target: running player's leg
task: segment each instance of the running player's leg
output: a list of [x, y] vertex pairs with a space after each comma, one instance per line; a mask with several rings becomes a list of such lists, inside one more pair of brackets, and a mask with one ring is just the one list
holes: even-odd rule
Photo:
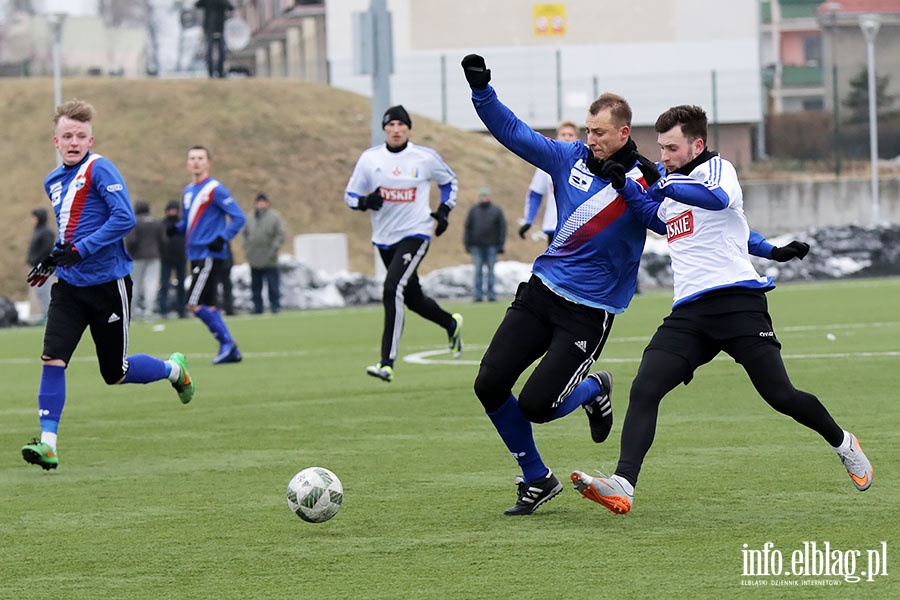
[[436, 301], [425, 294], [421, 287], [417, 273], [418, 267], [424, 259], [430, 246], [430, 241], [417, 238], [406, 238], [399, 243], [397, 251], [403, 261], [403, 270], [396, 287], [402, 287], [403, 300], [406, 306], [413, 312], [445, 329], [450, 336], [458, 325], [453, 316], [441, 307]]
[[795, 388], [791, 382], [782, 359], [779, 346], [768, 344], [759, 347], [755, 339], [752, 342], [757, 347], [751, 358], [742, 358], [740, 361], [758, 392], [773, 409], [792, 418], [799, 423], [819, 433], [832, 447], [838, 455], [857, 489], [863, 492], [871, 486], [874, 473], [871, 464], [853, 434], [839, 426], [818, 398], [812, 394]]
[[125, 278], [90, 288], [93, 300], [89, 325], [102, 377], [107, 384], [134, 383], [144, 384], [156, 381], [167, 380], [171, 382], [183, 404], [187, 404], [193, 397], [194, 385], [186, 366], [184, 355], [174, 352], [168, 361], [144, 354], [128, 355], [128, 347], [132, 285], [130, 277]]
[[475, 384], [475, 391], [487, 414], [501, 438], [521, 469], [522, 475], [515, 480], [518, 487], [516, 503], [503, 513], [511, 516], [530, 515], [541, 505], [560, 493], [562, 485], [543, 461], [534, 441], [531, 423], [521, 412], [517, 398], [512, 394], [512, 386], [524, 370], [545, 351], [550, 338], [545, 322], [521, 309], [510, 308], [494, 336], [483, 359]]
[[192, 275], [190, 289], [188, 293], [187, 308], [204, 323], [220, 345], [219, 350], [212, 364], [219, 364], [240, 361], [242, 357], [217, 307], [218, 295], [217, 289], [222, 267], [222, 260], [208, 257], [197, 261], [192, 261]]
[[21, 448], [23, 457], [27, 462], [41, 466], [44, 470], [54, 469], [58, 467], [57, 447], [58, 429], [66, 399], [66, 381], [65, 370], [88, 324], [88, 317], [79, 298], [79, 289], [61, 280], [53, 284], [44, 335], [42, 357], [43, 364], [38, 395], [39, 416], [41, 432], [40, 438], [36, 438]]
[[543, 462], [535, 444], [531, 423], [520, 411], [517, 398], [512, 394], [512, 388], [519, 376], [538, 358], [545, 353], [552, 336], [551, 321], [527, 303], [527, 284], [521, 284], [515, 299], [494, 335], [483, 358], [474, 385], [475, 393], [504, 443], [522, 470], [522, 476], [519, 481], [519, 497], [515, 506], [506, 511], [511, 515], [531, 514], [537, 506], [559, 493], [561, 486]]

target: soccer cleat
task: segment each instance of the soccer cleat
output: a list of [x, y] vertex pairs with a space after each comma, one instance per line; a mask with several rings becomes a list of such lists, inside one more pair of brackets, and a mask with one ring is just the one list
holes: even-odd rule
[[242, 356], [235, 343], [232, 341], [221, 345], [219, 352], [212, 362], [214, 365], [230, 363], [236, 363], [241, 362]]
[[58, 458], [53, 448], [48, 444], [43, 442], [36, 438], [33, 438], [31, 443], [23, 446], [21, 450], [24, 460], [29, 463], [41, 466], [45, 470], [57, 469], [58, 465]]
[[525, 482], [521, 476], [515, 478], [515, 482], [518, 487], [518, 498], [515, 505], [503, 512], [506, 516], [522, 516], [532, 514], [539, 506], [555, 497], [562, 491], [562, 485], [551, 471], [544, 478], [530, 482]]
[[182, 353], [176, 352], [169, 357], [169, 361], [178, 365], [180, 371], [180, 375], [177, 382], [172, 382], [172, 386], [176, 391], [181, 402], [184, 404], [190, 403], [193, 397], [195, 387], [186, 365], [186, 359]]
[[613, 414], [611, 402], [612, 382], [612, 377], [610, 373], [605, 371], [601, 371], [589, 375], [589, 377], [595, 379], [600, 386], [601, 390], [599, 394], [587, 403], [581, 406], [586, 410], [589, 421], [591, 436], [595, 443], [601, 443], [605, 441], [610, 433], [613, 422]]
[[628, 494], [617, 480], [613, 478], [597, 477], [592, 477], [580, 471], [574, 471], [571, 475], [575, 490], [581, 493], [583, 497], [598, 503], [605, 507], [610, 511], [616, 514], [625, 514], [629, 512], [632, 506], [633, 494]]
[[846, 469], [856, 488], [860, 491], [865, 491], [870, 487], [873, 479], [874, 471], [871, 464], [862, 450], [855, 435], [851, 434], [851, 445], [849, 450], [845, 453], [838, 452], [838, 456]]
[[386, 382], [391, 382], [393, 378], [393, 368], [390, 366], [382, 366], [380, 362], [375, 365], [367, 366], [366, 371], [368, 375], [378, 378]]
[[456, 325], [452, 334], [448, 335], [448, 345], [454, 358], [460, 358], [462, 351], [462, 342], [461, 335], [463, 324], [463, 319], [462, 315], [458, 313], [454, 313], [452, 316]]

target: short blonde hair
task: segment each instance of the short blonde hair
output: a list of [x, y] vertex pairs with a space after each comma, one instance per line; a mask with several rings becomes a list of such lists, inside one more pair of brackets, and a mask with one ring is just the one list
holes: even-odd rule
[[53, 120], [54, 124], [58, 124], [59, 120], [64, 117], [77, 121], [85, 123], [90, 123], [95, 115], [95, 109], [90, 103], [77, 99], [72, 99], [61, 104], [56, 107], [56, 112]]

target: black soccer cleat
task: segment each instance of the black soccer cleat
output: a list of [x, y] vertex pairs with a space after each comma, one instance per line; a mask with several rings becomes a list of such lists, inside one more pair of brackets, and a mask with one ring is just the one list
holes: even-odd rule
[[583, 406], [588, 416], [592, 440], [596, 443], [602, 443], [608, 438], [613, 424], [613, 414], [611, 402], [612, 384], [612, 375], [604, 370], [588, 375], [599, 383], [601, 390], [597, 396]]
[[541, 479], [526, 483], [521, 476], [516, 478], [515, 482], [518, 486], [518, 498], [516, 504], [505, 511], [504, 514], [510, 516], [519, 516], [530, 515], [542, 504], [552, 499], [562, 491], [562, 485], [551, 471], [547, 476]]

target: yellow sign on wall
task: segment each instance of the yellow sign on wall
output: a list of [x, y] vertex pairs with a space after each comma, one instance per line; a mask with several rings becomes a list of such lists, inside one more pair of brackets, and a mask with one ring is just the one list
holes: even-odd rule
[[565, 4], [560, 3], [558, 4], [534, 4], [533, 11], [534, 34], [537, 36], [558, 36], [565, 35], [566, 27]]

